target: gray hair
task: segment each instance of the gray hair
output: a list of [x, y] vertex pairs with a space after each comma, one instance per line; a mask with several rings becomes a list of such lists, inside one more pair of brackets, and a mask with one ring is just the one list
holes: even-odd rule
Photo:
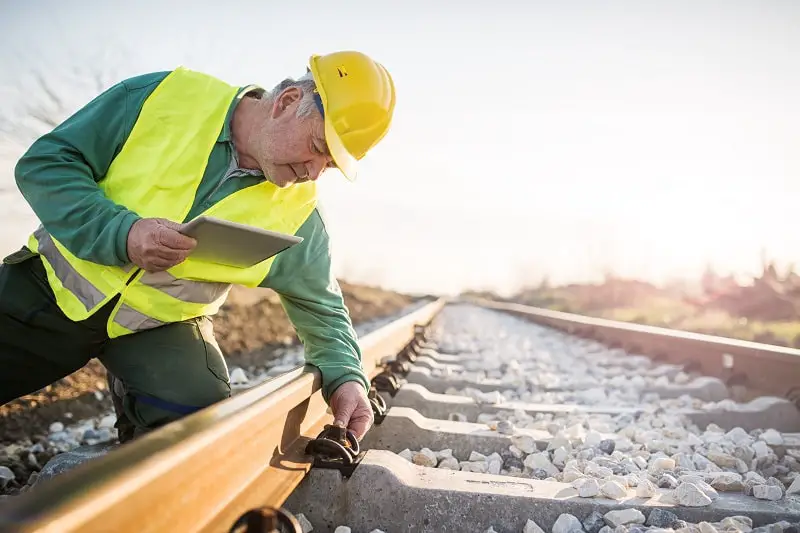
[[278, 84], [269, 92], [268, 97], [272, 97], [279, 94], [284, 90], [290, 87], [298, 87], [302, 89], [303, 95], [297, 109], [297, 115], [299, 118], [310, 116], [317, 108], [313, 98], [316, 85], [311, 72], [308, 72], [298, 79], [286, 78]]

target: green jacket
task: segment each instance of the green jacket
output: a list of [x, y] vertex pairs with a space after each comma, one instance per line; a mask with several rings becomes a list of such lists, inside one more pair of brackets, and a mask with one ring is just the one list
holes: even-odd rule
[[[111, 87], [50, 132], [37, 139], [15, 166], [15, 176], [18, 187], [46, 229], [78, 257], [104, 265], [122, 265], [127, 263], [127, 234], [139, 215], [107, 199], [97, 185], [104, 177], [113, 159], [120, 151], [131, 131], [145, 100], [169, 72], [157, 72], [130, 78]], [[305, 349], [306, 362], [319, 368], [323, 378], [323, 394], [327, 401], [334, 389], [346, 381], [357, 380], [369, 389], [369, 382], [361, 367], [361, 355], [354, 330], [337, 281], [332, 273], [329, 238], [319, 211], [315, 210], [297, 232], [303, 242], [279, 254], [261, 286], [275, 290]], [[212, 151], [192, 208], [185, 219], [191, 219], [228, 195], [266, 179], [261, 172], [237, 168], [231, 138], [230, 121], [233, 111], [245, 93], [261, 89], [255, 85], [241, 88], [228, 113], [228, 118]]]

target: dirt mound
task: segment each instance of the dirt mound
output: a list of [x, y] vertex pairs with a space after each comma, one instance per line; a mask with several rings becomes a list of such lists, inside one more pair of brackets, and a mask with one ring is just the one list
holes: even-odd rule
[[[0, 407], [0, 442], [9, 443], [28, 438], [34, 442], [46, 436], [51, 422], [87, 418], [112, 409], [105, 382], [106, 376], [104, 367], [95, 359], [84, 368], [41, 390]], [[280, 303], [277, 294], [267, 289], [246, 289], [237, 287], [232, 290], [229, 299], [214, 320], [216, 336], [229, 364], [245, 366], [264, 364], [272, 358], [271, 348], [299, 343], [295, 333]], [[415, 297], [377, 288], [341, 282], [342, 293], [355, 324], [396, 314], [416, 301]]]

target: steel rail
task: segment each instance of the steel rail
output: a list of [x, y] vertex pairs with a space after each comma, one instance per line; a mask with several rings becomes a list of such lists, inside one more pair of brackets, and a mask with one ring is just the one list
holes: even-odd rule
[[[312, 466], [313, 459], [304, 453], [305, 445], [333, 420], [320, 392], [321, 378], [317, 368], [305, 365], [165, 426], [57, 477], [0, 505], [0, 531], [49, 533], [88, 532], [207, 532], [228, 531], [240, 516], [252, 508], [263, 506], [279, 508]], [[370, 378], [378, 374], [383, 360], [398, 353], [413, 340], [418, 326], [427, 326], [444, 305], [444, 300], [437, 300], [361, 338], [359, 342], [364, 367]]]
[[552, 327], [571, 334], [599, 341], [607, 346], [621, 348], [631, 353], [646, 355], [659, 361], [683, 365], [687, 371], [695, 371], [721, 379], [729, 386], [740, 386], [747, 389], [747, 399], [757, 396], [770, 395], [790, 398], [800, 405], [800, 350], [723, 337], [592, 317], [550, 310], [519, 304], [493, 301], [481, 298], [470, 298], [461, 299], [490, 309], [504, 311], [542, 325]]

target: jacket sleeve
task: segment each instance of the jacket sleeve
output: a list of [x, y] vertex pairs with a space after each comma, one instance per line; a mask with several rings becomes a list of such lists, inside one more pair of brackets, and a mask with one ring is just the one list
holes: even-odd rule
[[16, 164], [15, 175], [17, 186], [46, 230], [78, 257], [104, 265], [122, 265], [128, 262], [127, 251], [127, 236], [131, 226], [139, 218], [137, 214], [107, 198], [97, 184], [105, 175], [114, 157], [119, 153], [133, 126], [134, 119], [146, 96], [141, 89], [141, 79], [137, 79], [139, 86], [134, 99], [128, 84], [121, 82], [98, 96], [51, 131], [37, 139]]
[[319, 213], [315, 210], [297, 233], [305, 241], [277, 255], [267, 277], [261, 285], [276, 291], [288, 316], [305, 348], [305, 362], [320, 369], [322, 377], [322, 394], [327, 402], [338, 386], [347, 381], [359, 381], [368, 391], [370, 384], [362, 366], [362, 357], [356, 334], [354, 329], [338, 283], [332, 272], [329, 238]]

